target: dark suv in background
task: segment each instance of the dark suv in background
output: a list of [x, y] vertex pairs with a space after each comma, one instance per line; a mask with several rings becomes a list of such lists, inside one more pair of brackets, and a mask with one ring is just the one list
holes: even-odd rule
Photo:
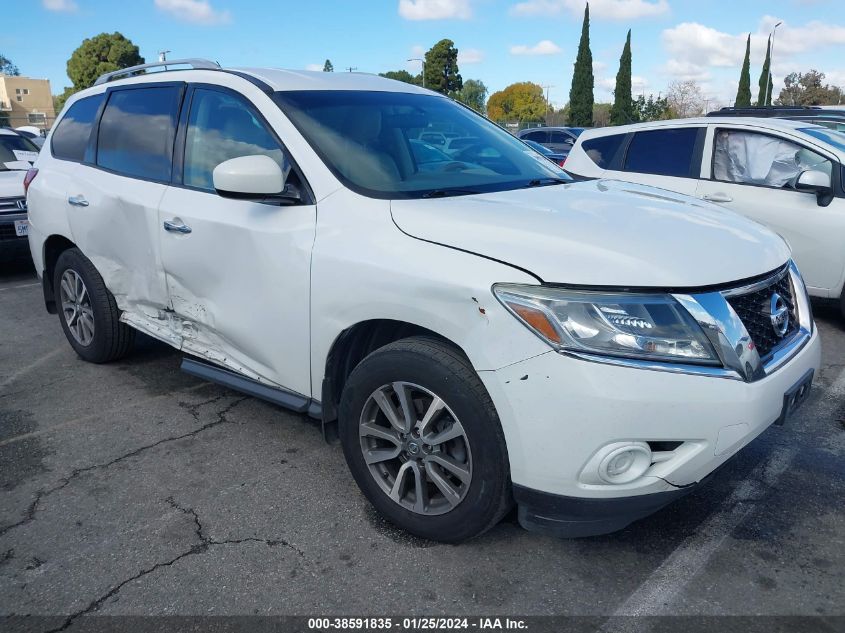
[[845, 107], [833, 106], [759, 106], [755, 107], [724, 107], [719, 110], [708, 113], [707, 117], [756, 117], [788, 119], [812, 123], [840, 131], [845, 131]]

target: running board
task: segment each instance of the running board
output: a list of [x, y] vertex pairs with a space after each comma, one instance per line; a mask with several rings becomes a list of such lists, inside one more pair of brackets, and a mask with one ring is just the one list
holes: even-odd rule
[[281, 406], [299, 413], [305, 413], [314, 418], [321, 419], [322, 413], [320, 403], [303, 395], [263, 384], [224, 368], [205, 362], [190, 358], [184, 357], [181, 364], [181, 370], [188, 374], [232, 389]]

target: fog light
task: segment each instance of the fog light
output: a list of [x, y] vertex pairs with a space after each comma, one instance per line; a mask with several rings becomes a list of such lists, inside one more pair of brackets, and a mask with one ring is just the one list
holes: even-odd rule
[[615, 484], [622, 484], [632, 482], [644, 474], [651, 464], [652, 454], [647, 444], [643, 442], [618, 444], [602, 458], [598, 468], [598, 473], [601, 479], [608, 483]]

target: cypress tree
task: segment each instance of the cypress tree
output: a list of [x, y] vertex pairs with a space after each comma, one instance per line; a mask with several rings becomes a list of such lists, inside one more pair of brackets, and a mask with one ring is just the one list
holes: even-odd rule
[[631, 46], [631, 30], [629, 29], [621, 57], [619, 69], [616, 78], [616, 84], [614, 94], [614, 102], [611, 109], [610, 116], [611, 125], [622, 125], [635, 122], [637, 118], [634, 109], [632, 94], [632, 83], [631, 67], [632, 63]]
[[759, 88], [757, 104], [759, 106], [771, 105], [772, 94], [772, 82], [770, 74], [771, 56], [771, 35], [768, 40], [766, 55], [758, 84]]
[[593, 121], [594, 91], [594, 79], [592, 65], [592, 56], [589, 45], [589, 3], [586, 4], [581, 36], [575, 65], [570, 93], [569, 112], [568, 122], [570, 126], [581, 127], [591, 126]]
[[747, 107], [751, 106], [750, 75], [750, 33], [747, 40], [745, 56], [741, 72], [738, 89], [735, 102], [735, 107]]

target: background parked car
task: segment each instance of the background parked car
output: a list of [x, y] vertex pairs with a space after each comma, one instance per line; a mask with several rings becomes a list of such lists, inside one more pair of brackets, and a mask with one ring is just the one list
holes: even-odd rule
[[845, 107], [833, 106], [761, 106], [744, 108], [726, 107], [708, 113], [707, 117], [722, 117], [729, 116], [779, 118], [809, 122], [839, 131], [845, 131]]
[[566, 170], [578, 178], [611, 178], [660, 187], [723, 205], [769, 226], [788, 241], [811, 294], [816, 297], [838, 299], [845, 316], [845, 174], [845, 133], [805, 122], [773, 118], [712, 117], [648, 123], [587, 131], [579, 138], [567, 161]]
[[29, 139], [40, 149], [43, 145], [45, 141], [45, 136], [42, 136], [41, 131], [37, 128], [33, 126], [24, 126], [15, 128], [15, 131]]
[[574, 144], [579, 135], [583, 132], [585, 128], [555, 127], [542, 127], [522, 130], [516, 134], [521, 139], [534, 141], [550, 149], [555, 152], [568, 152]]
[[554, 152], [546, 147], [534, 141], [523, 139], [526, 144], [549, 160], [562, 167], [564, 166], [568, 153], [569, 152]]
[[0, 128], [0, 261], [6, 262], [18, 259], [26, 259], [29, 255], [28, 240], [28, 221], [24, 182], [26, 174], [38, 154], [38, 148], [26, 137], [13, 130]]

